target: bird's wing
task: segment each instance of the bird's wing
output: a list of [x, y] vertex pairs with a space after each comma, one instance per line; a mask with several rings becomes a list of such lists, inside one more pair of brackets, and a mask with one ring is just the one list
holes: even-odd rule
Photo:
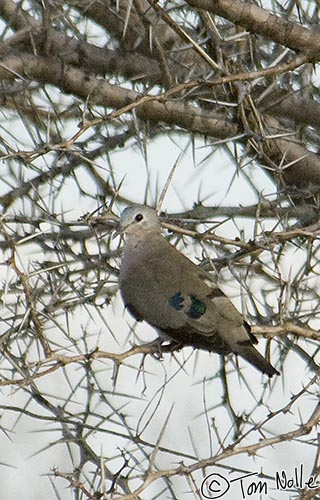
[[[139, 253], [129, 246], [126, 250], [122, 263], [120, 275], [120, 284], [122, 296], [129, 311], [139, 320], [145, 320], [155, 327], [173, 337], [178, 337], [183, 341], [209, 350], [230, 351], [228, 335], [224, 339], [220, 334], [221, 325], [227, 327], [242, 327], [243, 323], [242, 317], [227, 297], [214, 285], [208, 287], [197, 266], [180, 253], [161, 236], [153, 238], [152, 242], [147, 239], [141, 247]], [[244, 328], [243, 340], [249, 339], [248, 334]]]

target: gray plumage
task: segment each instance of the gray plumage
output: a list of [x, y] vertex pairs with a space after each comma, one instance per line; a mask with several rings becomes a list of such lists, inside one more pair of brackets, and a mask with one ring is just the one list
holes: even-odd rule
[[130, 313], [139, 321], [144, 320], [157, 329], [160, 334], [168, 336], [179, 343], [222, 354], [234, 353], [240, 355], [259, 370], [271, 376], [279, 373], [253, 346], [257, 341], [233, 304], [213, 282], [208, 285], [208, 276], [174, 247], [162, 236], [160, 222], [155, 211], [148, 207], [136, 205], [125, 209], [121, 215], [120, 230], [126, 237], [121, 265], [119, 282], [122, 298]]

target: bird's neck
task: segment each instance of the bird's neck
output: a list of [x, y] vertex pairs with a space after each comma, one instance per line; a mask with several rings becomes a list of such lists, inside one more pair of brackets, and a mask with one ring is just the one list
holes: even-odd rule
[[155, 231], [137, 231], [126, 235], [124, 250], [126, 252], [130, 252], [135, 249], [140, 248], [145, 252], [147, 252], [149, 248], [151, 249], [160, 242], [163, 238], [159, 232]]

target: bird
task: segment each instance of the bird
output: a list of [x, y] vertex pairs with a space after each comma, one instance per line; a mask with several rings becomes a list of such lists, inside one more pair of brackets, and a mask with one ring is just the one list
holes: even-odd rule
[[155, 210], [145, 205], [132, 205], [122, 211], [117, 233], [124, 236], [124, 245], [119, 274], [119, 288], [125, 306], [131, 315], [138, 321], [145, 321], [156, 329], [161, 339], [169, 339], [181, 346], [191, 346], [195, 348], [226, 355], [233, 353], [243, 358], [261, 372], [271, 377], [279, 373], [254, 346], [258, 341], [251, 332], [250, 328], [232, 302], [212, 281], [208, 274], [172, 245], [162, 234], [160, 220]]

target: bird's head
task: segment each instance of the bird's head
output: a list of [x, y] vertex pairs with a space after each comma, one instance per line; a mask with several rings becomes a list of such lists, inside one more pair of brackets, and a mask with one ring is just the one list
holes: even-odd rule
[[160, 228], [161, 228], [159, 219], [155, 211], [149, 207], [142, 205], [136, 205], [125, 208], [121, 214], [120, 221], [119, 225], [116, 231], [116, 235], [121, 234], [137, 234], [143, 232], [160, 232]]

